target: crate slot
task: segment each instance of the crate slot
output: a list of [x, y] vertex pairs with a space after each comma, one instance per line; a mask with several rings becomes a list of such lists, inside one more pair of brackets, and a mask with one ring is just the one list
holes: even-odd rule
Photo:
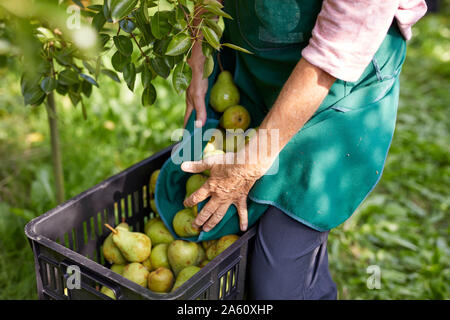
[[126, 202], [128, 215], [127, 216], [131, 218], [131, 217], [135, 215], [134, 207], [133, 194], [129, 194], [126, 199], [127, 199]]
[[103, 229], [102, 216], [102, 212], [99, 212], [97, 215], [97, 228], [98, 236], [104, 235], [103, 234]]
[[143, 186], [142, 187], [140, 191], [139, 189], [140, 195], [141, 199], [142, 197], [142, 202], [143, 208], [145, 208], [149, 207], [148, 199], [147, 194], [147, 186], [145, 185]]
[[89, 234], [90, 234], [89, 230], [89, 226], [87, 222], [88, 221], [84, 221], [82, 225], [83, 225], [83, 235], [84, 244], [85, 246], [88, 242], [89, 240]]

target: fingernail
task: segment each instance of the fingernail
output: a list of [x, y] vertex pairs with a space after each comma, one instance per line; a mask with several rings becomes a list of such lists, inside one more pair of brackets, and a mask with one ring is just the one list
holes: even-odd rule
[[247, 229], [247, 225], [245, 224], [241, 226], [241, 231], [246, 231]]
[[205, 232], [209, 232], [210, 230], [210, 228], [208, 227], [204, 227], [203, 230]]
[[202, 121], [198, 120], [197, 119], [194, 123], [195, 127], [197, 128], [201, 128], [202, 126]]

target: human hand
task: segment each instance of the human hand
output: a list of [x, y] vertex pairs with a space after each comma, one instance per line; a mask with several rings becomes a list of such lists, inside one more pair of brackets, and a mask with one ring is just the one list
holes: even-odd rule
[[248, 225], [247, 196], [254, 183], [263, 175], [264, 170], [257, 165], [239, 164], [236, 153], [227, 153], [210, 156], [200, 161], [184, 162], [181, 166], [182, 171], [193, 173], [198, 173], [208, 169], [210, 170], [210, 177], [200, 188], [184, 201], [185, 207], [191, 207], [204, 200], [211, 197], [195, 219], [193, 226], [199, 228], [203, 225], [203, 231], [208, 232], [213, 228], [222, 220], [230, 205], [234, 204], [237, 209], [239, 217], [241, 230], [245, 231]]

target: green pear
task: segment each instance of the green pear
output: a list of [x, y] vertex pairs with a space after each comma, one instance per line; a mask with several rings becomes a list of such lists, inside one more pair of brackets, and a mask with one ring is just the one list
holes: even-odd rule
[[[209, 157], [215, 155], [224, 154], [226, 153], [222, 150], [215, 150], [207, 153], [204, 153], [202, 158], [205, 159]], [[208, 169], [204, 171], [203, 170], [202, 174], [207, 177], [211, 176], [210, 175], [210, 170]]]
[[206, 181], [208, 178], [208, 177], [201, 174], [195, 174], [191, 176], [190, 176], [187, 181], [186, 184], [186, 197], [188, 197], [193, 193], [199, 189]]
[[197, 262], [198, 250], [198, 246], [196, 243], [183, 240], [174, 240], [169, 246], [167, 251], [169, 263], [176, 276], [184, 267], [195, 265]]
[[219, 75], [216, 82], [211, 89], [210, 102], [213, 109], [218, 112], [223, 112], [229, 107], [235, 105], [239, 103], [240, 96], [239, 91], [237, 87], [234, 83], [232, 74], [228, 71], [222, 71]]
[[109, 225], [107, 225], [113, 232], [113, 237], [112, 237], [114, 244], [118, 247], [120, 251], [127, 261], [132, 262], [141, 262], [145, 260], [150, 256], [151, 250], [151, 242], [150, 238], [146, 235], [142, 233], [138, 232], [131, 232], [121, 228], [116, 230], [112, 229]]
[[149, 271], [153, 270], [152, 269], [152, 266], [150, 258], [151, 254], [147, 259], [140, 263]]
[[140, 263], [134, 262], [132, 262], [125, 267], [122, 276], [144, 287], [147, 287], [149, 271]]
[[215, 151], [216, 150], [214, 144], [212, 142], [208, 142], [203, 150], [203, 154], [207, 154]]
[[158, 221], [162, 221], [160, 217], [155, 217], [150, 219], [146, 222], [146, 223], [144, 227], [144, 233], [147, 234], [149, 229], [152, 225]]
[[217, 248], [216, 243], [212, 244], [206, 249], [206, 256], [208, 260], [213, 260], [217, 255]]
[[206, 253], [204, 249], [201, 245], [198, 244], [198, 249], [197, 262], [196, 264], [199, 265], [202, 261], [206, 259]]
[[113, 264], [110, 268], [110, 270], [119, 274], [122, 275], [124, 269], [126, 265], [124, 264]]
[[160, 171], [161, 170], [156, 170], [151, 174], [150, 181], [150, 193], [153, 194], [155, 193], [156, 188], [156, 184]]
[[151, 240], [153, 246], [155, 246], [161, 243], [170, 243], [175, 239], [167, 228], [162, 220], [157, 220], [159, 221], [156, 221], [148, 227], [146, 234]]
[[182, 269], [177, 276], [176, 279], [175, 283], [172, 289], [172, 292], [176, 290], [177, 289], [188, 280], [195, 274], [199, 271], [201, 270], [201, 268], [196, 266], [189, 266]]
[[170, 266], [167, 253], [169, 245], [169, 244], [165, 243], [161, 243], [153, 247], [151, 252], [150, 259], [152, 266], [153, 270], [154, 270], [160, 267], [170, 268]]
[[113, 233], [112, 233], [107, 236], [107, 237], [103, 243], [102, 249], [103, 255], [106, 260], [112, 264], [126, 264], [127, 261], [117, 246], [114, 244], [113, 239]]
[[201, 261], [199, 265], [197, 266], [201, 268], [202, 268], [207, 265], [210, 261], [211, 260], [205, 259], [202, 261]]
[[187, 237], [196, 236], [200, 234], [200, 229], [194, 228], [192, 224], [196, 217], [192, 209], [188, 208], [185, 208], [176, 213], [172, 222], [174, 230], [177, 235], [181, 237]]
[[150, 201], [150, 205], [152, 210], [158, 218], [160, 215], [157, 209], [156, 205], [156, 201], [155, 199], [151, 199]]
[[239, 236], [232, 234], [221, 237], [217, 242], [216, 245], [216, 256], [220, 254], [231, 245], [240, 238], [239, 237]]
[[163, 267], [159, 267], [154, 271], [149, 274], [148, 281], [148, 288], [152, 291], [160, 293], [168, 293], [172, 287], [174, 282], [174, 276], [171, 270], [167, 268]]
[[233, 105], [226, 109], [222, 115], [219, 121], [220, 126], [225, 129], [241, 129], [245, 131], [250, 125], [251, 119], [249, 112], [242, 106], [238, 105]]
[[99, 291], [112, 299], [116, 300], [116, 295], [115, 297], [114, 291], [107, 287], [106, 286], [102, 286], [101, 290]]
[[209, 247], [217, 242], [217, 240], [205, 240], [201, 242], [202, 247], [206, 250], [209, 248], [207, 247]]
[[122, 222], [116, 226], [116, 229], [122, 228], [123, 229], [126, 231], [131, 231], [130, 227], [126, 222]]
[[226, 152], [236, 152], [242, 148], [245, 144], [245, 135], [243, 130], [230, 130], [226, 129], [226, 135], [223, 146], [223, 151]]

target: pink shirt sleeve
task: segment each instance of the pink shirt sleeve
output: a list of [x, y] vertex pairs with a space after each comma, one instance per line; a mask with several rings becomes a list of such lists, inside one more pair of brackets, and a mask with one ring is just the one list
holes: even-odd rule
[[[338, 79], [352, 82], [358, 80], [383, 41], [394, 18], [403, 18], [403, 21], [399, 21], [399, 25], [402, 30], [403, 35], [407, 38], [411, 36], [410, 27], [426, 12], [426, 6], [424, 0], [329, 0], [324, 0], [321, 11], [318, 17], [308, 46], [303, 49], [302, 56], [309, 62], [327, 72]], [[402, 3], [410, 3], [405, 8]]]

